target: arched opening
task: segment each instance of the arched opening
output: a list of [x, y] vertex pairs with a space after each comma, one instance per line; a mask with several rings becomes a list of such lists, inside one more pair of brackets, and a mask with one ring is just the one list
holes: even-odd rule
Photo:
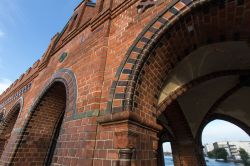
[[233, 123], [231, 123], [228, 121], [217, 119], [214, 120], [210, 121], [203, 129], [201, 138], [202, 140], [202, 144], [204, 148], [204, 157], [206, 157], [206, 162], [207, 166], [217, 165], [222, 164], [234, 165], [239, 162], [242, 163], [241, 155], [239, 150], [244, 149], [250, 156], [250, 136], [242, 129], [240, 127], [241, 124]]
[[[250, 120], [248, 115], [248, 109], [250, 106], [248, 99], [250, 95], [250, 90], [248, 82], [249, 75], [248, 66], [250, 59], [247, 57], [250, 52], [250, 48], [245, 45], [245, 51], [239, 42], [222, 42], [198, 48], [182, 60], [168, 75], [161, 91], [158, 101], [159, 106], [158, 109], [158, 118], [166, 120], [159, 120], [164, 128], [169, 127], [173, 133], [175, 139], [172, 140], [173, 153], [175, 165], [206, 165], [203, 155], [203, 150], [202, 145], [198, 139], [201, 128], [216, 116], [221, 118], [232, 117], [231, 119], [238, 122], [237, 124], [245, 124], [241, 127], [247, 130], [244, 130], [249, 133]], [[231, 62], [226, 59], [230, 54], [234, 54], [237, 49], [239, 51], [236, 58]], [[211, 54], [207, 54], [212, 47], [223, 51], [218, 54], [214, 52]], [[247, 66], [241, 63], [243, 60]], [[241, 57], [239, 61], [237, 59]]]
[[173, 154], [173, 150], [172, 146], [175, 146], [171, 144], [174, 140], [174, 136], [171, 130], [167, 126], [167, 124], [164, 124], [165, 120], [163, 116], [159, 119], [159, 123], [162, 123], [162, 125], [166, 125], [166, 129], [160, 133], [159, 134], [158, 154], [158, 161], [157, 165], [162, 166], [173, 166], [174, 164], [174, 160], [175, 156]]
[[23, 135], [21, 136], [21, 140], [18, 145], [11, 163], [12, 164], [31, 166], [36, 165], [50, 165], [53, 159], [53, 155], [56, 149], [57, 139], [59, 138], [59, 134], [63, 119], [66, 107], [66, 100], [67, 98], [66, 93], [66, 89], [64, 83], [60, 82], [54, 82], [45, 93], [41, 97], [38, 102], [35, 106], [30, 115], [30, 117], [24, 129]]
[[172, 152], [171, 142], [165, 142], [162, 144], [164, 156], [164, 162], [165, 166], [174, 166], [174, 164]]
[[0, 124], [0, 156], [1, 156], [4, 150], [6, 145], [7, 145], [8, 141], [11, 136], [11, 133], [17, 120], [21, 107], [21, 105], [22, 104], [18, 103], [11, 109], [7, 115], [4, 115], [3, 113], [2, 118]]

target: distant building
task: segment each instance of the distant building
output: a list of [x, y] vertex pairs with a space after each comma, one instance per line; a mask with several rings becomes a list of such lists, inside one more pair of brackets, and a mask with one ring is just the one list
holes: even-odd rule
[[213, 143], [214, 147], [214, 149], [223, 148], [227, 151], [229, 159], [230, 158], [232, 158], [231, 149], [230, 151], [229, 142], [227, 141], [219, 141], [221, 142], [217, 142]]
[[250, 141], [219, 141], [221, 142], [217, 142], [213, 143], [214, 149], [223, 148], [225, 148], [228, 153], [229, 157], [229, 158], [233, 158], [234, 160], [238, 160], [242, 159], [240, 157], [239, 151], [241, 147], [242, 148], [250, 155]]
[[214, 149], [214, 148], [213, 144], [205, 144], [204, 147], [204, 152], [206, 156], [208, 154], [206, 153], [213, 151]]

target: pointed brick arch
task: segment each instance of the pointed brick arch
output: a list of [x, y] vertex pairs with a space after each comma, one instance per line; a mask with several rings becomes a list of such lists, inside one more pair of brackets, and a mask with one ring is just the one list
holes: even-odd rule
[[[8, 144], [10, 151], [6, 152], [5, 157], [6, 158], [2, 158], [2, 163], [11, 164], [21, 162], [17, 159], [19, 155], [22, 155], [20, 149], [29, 149], [29, 145], [24, 143], [29, 140], [29, 132], [35, 134], [35, 129], [31, 129], [32, 127], [41, 130], [37, 124], [38, 123], [43, 123], [43, 121], [46, 121], [46, 117], [49, 118], [47, 123], [51, 130], [51, 132], [47, 135], [51, 137], [47, 140], [46, 138], [36, 139], [39, 141], [46, 141], [40, 145], [42, 146], [36, 148], [42, 148], [43, 144], [48, 144], [49, 149], [46, 153], [46, 146], [44, 153], [51, 154], [53, 155], [55, 148], [56, 141], [54, 144], [51, 138], [56, 139], [55, 136], [58, 137], [59, 132], [63, 122], [72, 119], [76, 113], [77, 87], [76, 77], [72, 71], [68, 69], [61, 69], [52, 75], [52, 76], [43, 87], [40, 93], [34, 101], [27, 114], [24, 121], [23, 120], [22, 128], [17, 131], [17, 135], [18, 141], [12, 142]], [[43, 156], [43, 159], [38, 159], [37, 163], [33, 162], [33, 163], [26, 161], [21, 161], [27, 163], [22, 163], [27, 165], [38, 164], [42, 162], [51, 162], [52, 158], [45, 155], [40, 154]], [[59, 112], [55, 116], [55, 117], [51, 114], [51, 118], [47, 117], [43, 112], [46, 112], [47, 108], [51, 113], [55, 112]], [[41, 117], [42, 122], [36, 118]], [[51, 124], [49, 121], [52, 117]], [[59, 96], [59, 100], [55, 99]], [[33, 145], [35, 143], [29, 142]], [[49, 109], [46, 107], [52, 107]], [[39, 151], [34, 151], [35, 153]], [[43, 131], [46, 132], [46, 129]], [[50, 149], [53, 147], [53, 150]]]
[[[77, 82], [75, 74], [69, 69], [65, 68], [64, 68], [62, 69], [61, 69], [55, 73], [54, 73], [50, 79], [46, 84], [43, 89], [41, 93], [35, 101], [38, 102], [39, 100], [42, 96], [50, 87], [54, 82], [61, 82], [65, 85], [66, 89], [67, 97], [66, 112], [72, 111], [71, 112], [73, 117], [76, 113], [76, 107], [77, 93], [78, 95], [77, 88]], [[35, 103], [34, 103], [33, 106], [37, 104]], [[32, 111], [32, 108], [29, 110]]]
[[[176, 53], [169, 58], [168, 63], [166, 63], [165, 75], [174, 68], [176, 64], [192, 51], [203, 45], [219, 42], [239, 40], [245, 41], [249, 41], [250, 37], [247, 30], [240, 30], [241, 25], [233, 24], [232, 32], [228, 32], [223, 33], [220, 31], [213, 33], [209, 33], [209, 28], [214, 29], [210, 27], [206, 28], [191, 24], [197, 21], [192, 19], [199, 19], [195, 15], [201, 13], [205, 21], [206, 21], [205, 15], [209, 14], [210, 7], [214, 11], [225, 11], [224, 15], [230, 13], [228, 6], [232, 7], [234, 11], [239, 9], [245, 10], [250, 1], [244, 1], [242, 4], [239, 0], [230, 1], [204, 0], [206, 1], [194, 0], [175, 0], [162, 11], [158, 15], [156, 18], [151, 21], [136, 39], [126, 54], [126, 56], [119, 67], [115, 76], [115, 80], [112, 85], [110, 93], [110, 100], [107, 109], [107, 113], [113, 113], [126, 110], [130, 111], [133, 110], [135, 111], [138, 104], [136, 100], [139, 93], [138, 89], [145, 74], [146, 73], [145, 68], [156, 61], [161, 61], [160, 56], [156, 57], [157, 48], [165, 47], [163, 42], [170, 42], [176, 45], [169, 49], [169, 50]], [[186, 35], [183, 39], [198, 40], [196, 41], [190, 41], [190, 45], [186, 46], [186, 48], [178, 50], [177, 48], [189, 42], [183, 40], [177, 35], [179, 31], [183, 31], [179, 34]], [[199, 39], [194, 35], [203, 30], [206, 30], [206, 35], [200, 34]], [[247, 22], [248, 17], [246, 15], [242, 15], [241, 22]], [[159, 83], [154, 91], [160, 91], [162, 85]], [[221, 29], [226, 28], [222, 25], [218, 25]], [[160, 82], [164, 82], [164, 78], [160, 78]], [[151, 106], [156, 108], [156, 103]], [[197, 31], [195, 33], [195, 28], [199, 29]], [[186, 25], [183, 27], [182, 22]], [[196, 17], [192, 18], [192, 14]], [[157, 93], [153, 95], [157, 97]], [[209, 34], [213, 34], [210, 37]], [[175, 35], [175, 38], [171, 37]]]

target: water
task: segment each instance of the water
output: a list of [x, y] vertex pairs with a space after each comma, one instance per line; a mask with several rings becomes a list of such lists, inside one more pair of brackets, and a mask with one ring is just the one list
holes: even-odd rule
[[[218, 162], [213, 159], [206, 158], [207, 164], [207, 166], [244, 166], [243, 164], [230, 162], [227, 163], [223, 162]], [[174, 166], [173, 162], [173, 158], [170, 156], [165, 156], [164, 158], [165, 162], [165, 166]]]
[[164, 157], [165, 165], [166, 166], [174, 166], [173, 160], [172, 156], [166, 156]]
[[244, 166], [244, 165], [240, 163], [228, 162], [227, 163], [223, 162], [218, 162], [213, 159], [206, 158], [206, 161], [209, 161], [205, 163], [207, 163], [207, 166]]

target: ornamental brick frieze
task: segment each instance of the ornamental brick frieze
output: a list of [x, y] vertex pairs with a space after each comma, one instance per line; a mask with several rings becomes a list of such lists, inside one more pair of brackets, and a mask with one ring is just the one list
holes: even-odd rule
[[0, 110], [5, 107], [5, 106], [18, 98], [23, 94], [30, 90], [30, 89], [32, 85], [32, 83], [30, 83], [25, 86], [20, 90], [18, 92], [11, 96], [0, 104]]

